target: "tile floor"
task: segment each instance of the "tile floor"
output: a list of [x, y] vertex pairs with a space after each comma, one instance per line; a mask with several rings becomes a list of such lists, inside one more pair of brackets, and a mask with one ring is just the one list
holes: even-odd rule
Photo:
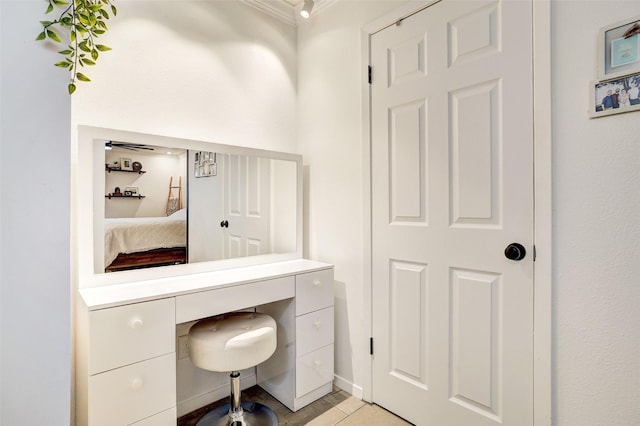
[[[399, 426], [411, 424], [385, 410], [379, 406], [366, 403], [337, 388], [331, 393], [311, 404], [294, 413], [287, 408], [258, 386], [253, 386], [243, 392], [243, 399], [262, 403], [272, 408], [278, 417], [279, 425], [342, 426]], [[228, 397], [178, 418], [177, 426], [194, 426], [200, 418], [209, 410], [215, 407], [228, 402]]]

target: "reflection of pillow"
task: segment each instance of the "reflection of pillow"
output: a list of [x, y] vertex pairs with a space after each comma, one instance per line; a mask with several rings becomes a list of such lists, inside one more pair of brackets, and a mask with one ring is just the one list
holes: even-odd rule
[[171, 217], [172, 219], [181, 220], [186, 220], [186, 207], [175, 212], [168, 217]]

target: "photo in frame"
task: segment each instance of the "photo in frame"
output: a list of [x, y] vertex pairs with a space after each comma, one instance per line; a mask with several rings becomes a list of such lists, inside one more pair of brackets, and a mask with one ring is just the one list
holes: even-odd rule
[[620, 77], [616, 79], [602, 82], [593, 82], [591, 86], [592, 88], [590, 115], [593, 118], [640, 110], [640, 72], [631, 75]]
[[599, 34], [598, 69], [598, 76], [599, 80], [610, 80], [619, 77], [640, 72], [640, 16], [629, 20], [616, 23], [601, 29]]

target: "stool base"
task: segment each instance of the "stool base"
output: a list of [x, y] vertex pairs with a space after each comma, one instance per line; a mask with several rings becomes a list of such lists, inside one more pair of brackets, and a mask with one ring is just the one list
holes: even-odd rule
[[278, 422], [276, 414], [268, 407], [262, 404], [249, 401], [242, 401], [241, 405], [243, 412], [242, 417], [238, 420], [232, 422], [229, 414], [230, 404], [225, 404], [210, 411], [206, 414], [197, 422], [196, 426], [277, 426]]

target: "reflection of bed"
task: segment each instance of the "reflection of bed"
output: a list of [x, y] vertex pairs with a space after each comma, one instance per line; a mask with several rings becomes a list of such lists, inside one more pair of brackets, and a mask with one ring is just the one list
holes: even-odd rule
[[111, 271], [186, 262], [186, 210], [182, 209], [167, 217], [119, 218], [105, 219], [105, 271]]

